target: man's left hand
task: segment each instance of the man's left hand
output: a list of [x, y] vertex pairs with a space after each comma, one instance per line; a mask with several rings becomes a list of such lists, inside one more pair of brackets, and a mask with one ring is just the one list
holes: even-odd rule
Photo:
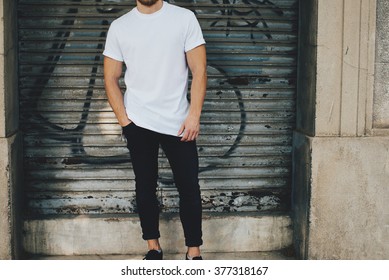
[[200, 128], [200, 119], [189, 114], [185, 121], [182, 125], [178, 133], [179, 137], [182, 133], [183, 135], [180, 141], [187, 142], [196, 140], [199, 134]]

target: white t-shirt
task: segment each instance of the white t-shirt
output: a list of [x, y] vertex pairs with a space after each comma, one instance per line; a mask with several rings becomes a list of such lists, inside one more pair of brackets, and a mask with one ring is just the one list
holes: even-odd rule
[[163, 8], [152, 14], [141, 14], [136, 7], [126, 14], [112, 22], [108, 32], [105, 48], [104, 55], [113, 59], [124, 62], [126, 66], [125, 78], [126, 90], [124, 98], [124, 103], [128, 117], [138, 126], [161, 133], [176, 136], [188, 113], [189, 103], [187, 99], [188, 69], [185, 53], [190, 50], [205, 43], [200, 26], [192, 11], [163, 2]]

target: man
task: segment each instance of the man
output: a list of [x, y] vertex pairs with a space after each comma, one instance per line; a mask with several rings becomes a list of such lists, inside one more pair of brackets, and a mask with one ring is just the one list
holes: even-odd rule
[[[205, 42], [198, 22], [194, 14], [189, 10], [175, 6], [161, 0], [137, 0], [137, 6], [128, 13], [114, 21], [109, 28], [104, 54], [104, 72], [105, 86], [109, 102], [123, 130], [132, 161], [136, 186], [136, 199], [141, 226], [143, 239], [147, 241], [148, 249], [145, 260], [162, 259], [163, 255], [159, 240], [159, 205], [156, 195], [158, 172], [158, 151], [160, 145], [164, 151], [172, 169], [180, 200], [180, 215], [187, 248], [186, 259], [201, 260], [200, 247], [202, 243], [201, 218], [201, 201], [198, 174], [198, 159], [196, 143], [200, 127], [200, 116], [205, 96], [207, 79]], [[127, 67], [125, 75], [126, 92], [123, 98], [118, 82], [121, 75], [123, 61]], [[188, 78], [188, 65], [192, 73], [191, 98], [190, 104], [186, 97]]]

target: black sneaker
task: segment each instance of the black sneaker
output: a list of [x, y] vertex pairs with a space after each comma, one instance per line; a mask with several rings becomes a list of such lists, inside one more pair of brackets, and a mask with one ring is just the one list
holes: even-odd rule
[[186, 254], [185, 259], [186, 260], [202, 260], [204, 259], [200, 256], [193, 257], [192, 259], [189, 259], [188, 254]]
[[161, 250], [160, 252], [156, 250], [152, 250], [148, 251], [148, 252], [143, 259], [144, 260], [162, 260], [163, 258], [163, 253]]

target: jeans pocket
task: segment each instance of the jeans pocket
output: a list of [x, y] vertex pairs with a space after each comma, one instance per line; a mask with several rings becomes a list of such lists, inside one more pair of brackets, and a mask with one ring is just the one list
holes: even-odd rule
[[135, 126], [134, 122], [130, 122], [129, 124], [123, 127], [122, 128], [122, 134], [127, 137], [127, 133], [129, 132], [131, 128]]

